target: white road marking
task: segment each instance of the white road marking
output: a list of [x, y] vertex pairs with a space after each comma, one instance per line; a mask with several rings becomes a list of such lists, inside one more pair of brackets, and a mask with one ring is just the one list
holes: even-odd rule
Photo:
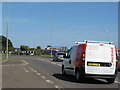
[[47, 80], [45, 81], [51, 84], [52, 84], [54, 83], [50, 80]]
[[58, 66], [63, 66], [60, 64], [58, 64]]
[[20, 60], [25, 64], [23, 65], [28, 65], [29, 63], [24, 60]]
[[33, 71], [35, 70], [33, 68], [29, 68]]
[[30, 72], [25, 68], [22, 69], [26, 72]]
[[36, 72], [38, 71], [34, 70], [32, 71]]
[[57, 63], [51, 62], [52, 64], [56, 64]]
[[45, 76], [41, 76], [41, 78], [46, 79], [46, 77]]
[[[42, 75], [41, 74], [37, 72], [37, 71], [30, 67], [28, 68], [30, 69], [36, 73], [38, 75], [42, 77], [40, 78], [44, 79], [48, 79], [44, 76], [41, 76]], [[54, 85], [54, 82], [50, 80], [45, 80], [47, 83], [52, 84]], [[56, 86], [54, 87], [59, 89], [64, 88], [58, 85], [55, 85]], [[28, 72], [27, 69], [23, 68], [26, 72]], [[60, 64], [59, 63], [59, 65], [60, 65]]]
[[38, 73], [36, 74], [40, 76], [42, 74]]
[[120, 82], [116, 81], [113, 82], [118, 83], [120, 83]]
[[62, 89], [60, 88], [64, 88], [58, 85], [56, 85], [55, 88]]

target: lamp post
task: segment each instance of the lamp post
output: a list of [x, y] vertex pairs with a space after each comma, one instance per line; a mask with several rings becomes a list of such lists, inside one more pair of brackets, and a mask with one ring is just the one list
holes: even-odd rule
[[6, 59], [8, 59], [8, 5], [7, 3], [6, 10], [6, 37], [7, 41], [6, 42]]
[[52, 35], [53, 23], [53, 19], [54, 21], [55, 17], [49, 17], [49, 18], [51, 22], [51, 58], [52, 56], [52, 43], [53, 45]]

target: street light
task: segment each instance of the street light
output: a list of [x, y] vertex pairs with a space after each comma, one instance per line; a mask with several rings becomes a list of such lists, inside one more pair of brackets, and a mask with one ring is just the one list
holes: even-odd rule
[[7, 41], [6, 42], [6, 59], [8, 59], [8, 5], [7, 3], [6, 10], [6, 37]]
[[52, 37], [52, 32], [53, 24], [53, 20], [56, 18], [54, 17], [49, 17], [49, 18], [51, 22], [51, 58], [52, 56], [52, 40], [53, 42]]

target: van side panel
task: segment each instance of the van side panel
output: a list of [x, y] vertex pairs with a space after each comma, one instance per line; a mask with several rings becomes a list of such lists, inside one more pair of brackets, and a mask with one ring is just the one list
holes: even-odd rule
[[80, 69], [80, 67], [82, 64], [82, 55], [84, 51], [85, 53], [87, 44], [80, 44], [79, 46], [78, 44], [76, 55], [75, 67]]

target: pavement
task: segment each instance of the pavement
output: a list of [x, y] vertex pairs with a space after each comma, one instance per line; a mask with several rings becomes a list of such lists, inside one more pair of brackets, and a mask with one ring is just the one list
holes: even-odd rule
[[54, 88], [58, 89], [71, 88], [77, 88], [75, 89], [84, 88], [107, 88], [114, 90], [119, 87], [117, 86], [120, 85], [120, 72], [118, 72], [118, 76], [116, 78], [115, 82], [112, 84], [106, 84], [108, 83], [104, 80], [100, 79], [87, 79], [86, 81], [78, 83], [75, 81], [75, 77], [74, 76], [70, 76], [64, 77], [62, 76], [61, 71], [62, 62], [53, 62], [51, 58], [38, 57], [30, 56], [32, 57], [15, 56], [13, 57], [9, 57], [12, 59], [19, 59], [17, 60], [10, 60], [3, 63], [2, 68], [3, 73], [2, 74], [2, 87], [5, 88]]

